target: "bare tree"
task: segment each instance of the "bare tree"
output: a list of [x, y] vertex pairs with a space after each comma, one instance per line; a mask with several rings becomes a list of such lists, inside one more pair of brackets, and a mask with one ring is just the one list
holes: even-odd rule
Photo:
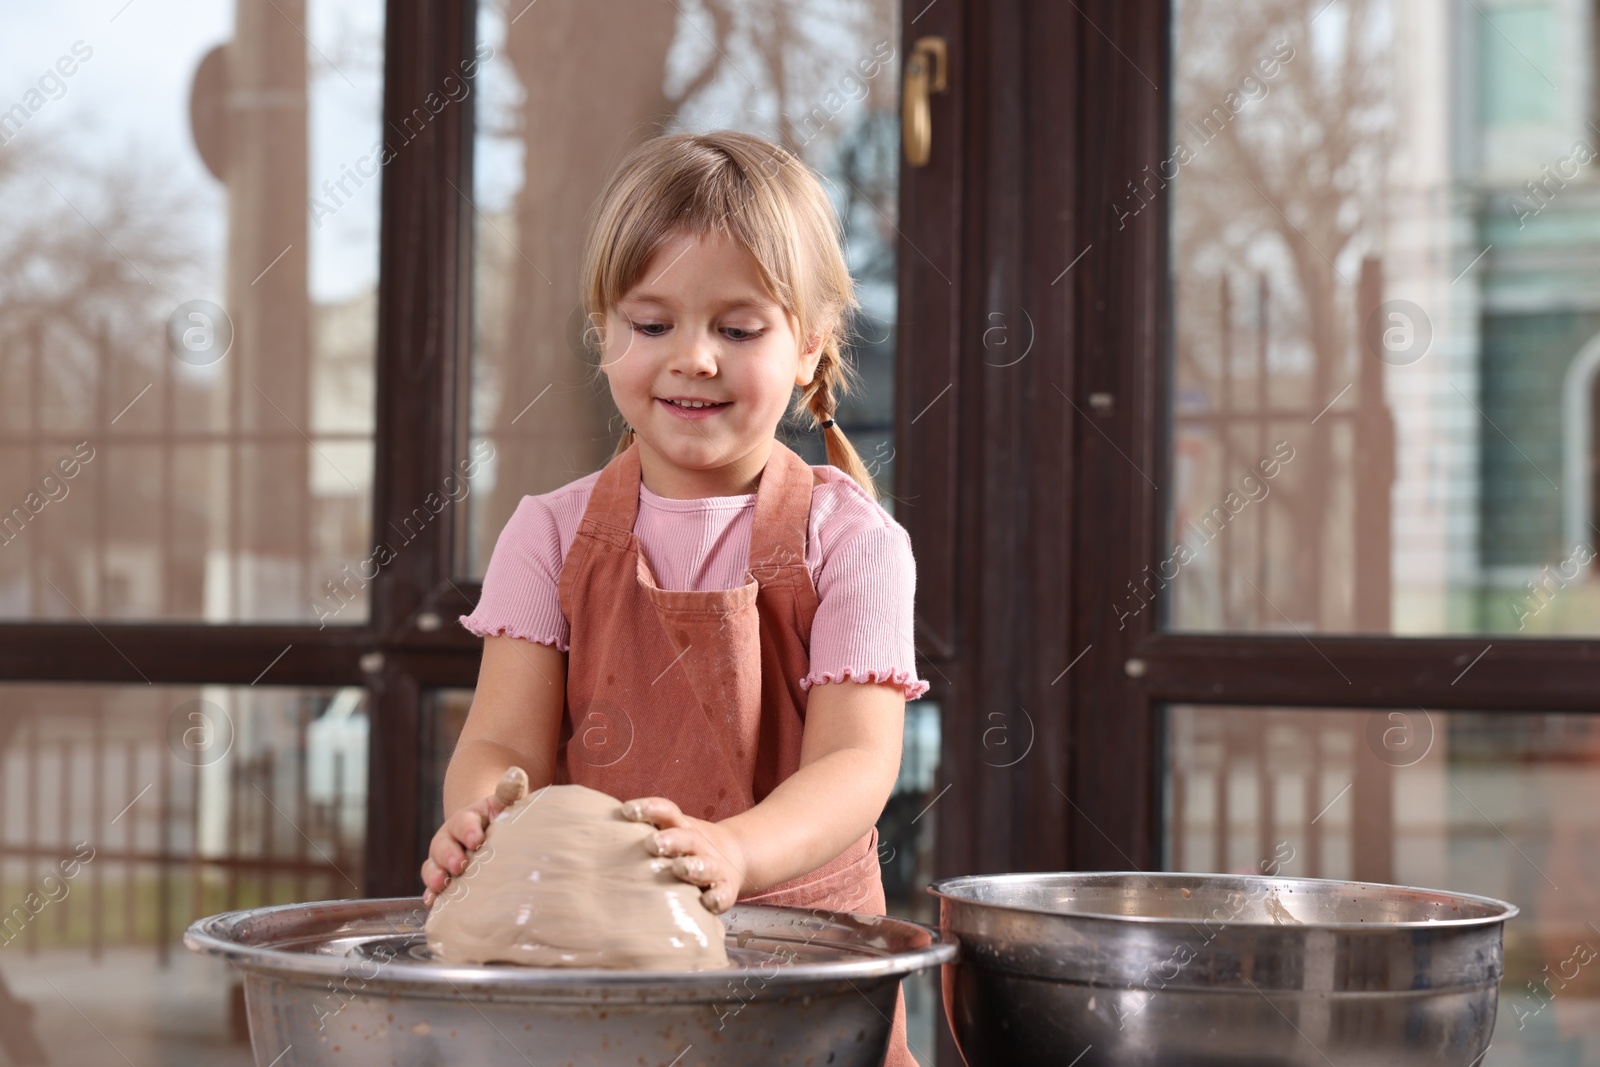
[[[194, 269], [198, 262], [188, 198], [175, 188], [168, 170], [143, 161], [136, 151], [111, 152], [106, 162], [77, 159], [41, 132], [40, 144], [0, 153], [0, 197], [29, 209], [0, 214], [0, 336], [15, 336], [42, 319], [88, 343], [105, 324], [122, 334], [146, 333], [163, 320], [163, 295], [157, 286]], [[150, 361], [155, 354], [141, 346], [130, 346], [129, 356]], [[21, 358], [8, 346], [6, 360]]]
[[[0, 214], [0, 377], [9, 410], [5, 422], [27, 439], [35, 461], [8, 468], [0, 507], [10, 514], [73, 441], [92, 436], [100, 449], [113, 410], [105, 410], [118, 383], [151, 383], [167, 353], [164, 341], [165, 318], [173, 306], [167, 285], [197, 269], [202, 257], [194, 240], [192, 199], [173, 187], [171, 175], [133, 151], [108, 152], [104, 158], [82, 159], [40, 130], [28, 130], [27, 139], [0, 152], [0, 198], [29, 208]], [[0, 586], [14, 596], [25, 589], [26, 615], [43, 616], [71, 610], [53, 596], [54, 608], [46, 601], [46, 574], [84, 611], [105, 612], [98, 575], [101, 566], [87, 512], [79, 508], [70, 522], [55, 522], [48, 538], [33, 529], [0, 559]], [[155, 498], [155, 490], [144, 484], [155, 472], [141, 467], [116, 487], [124, 499]]]
[[[1325, 412], [1357, 376], [1355, 324], [1363, 257], [1380, 247], [1387, 163], [1395, 122], [1389, 77], [1393, 11], [1385, 0], [1257, 0], [1243, 7], [1215, 0], [1185, 0], [1180, 4], [1173, 156], [1159, 174], [1175, 175], [1176, 377], [1201, 425], [1191, 433], [1221, 457], [1211, 487], [1233, 488], [1292, 418], [1293, 466], [1273, 484], [1270, 524], [1265, 503], [1253, 504], [1254, 554], [1247, 531], [1231, 527], [1215, 536], [1216, 586], [1202, 589], [1199, 575], [1185, 574], [1179, 589], [1196, 597], [1183, 613], [1206, 628], [1349, 628], [1353, 621], [1357, 518], [1360, 445], [1347, 431], [1380, 424], [1347, 400]], [[1281, 775], [1303, 783], [1310, 811], [1322, 806], [1315, 768], [1330, 752], [1351, 752], [1352, 875], [1381, 882], [1394, 877], [1391, 768], [1375, 758], [1348, 716], [1298, 711], [1269, 730], [1258, 715], [1244, 721], [1227, 709], [1197, 709], [1176, 765], [1197, 765], [1203, 752], [1221, 754], [1220, 781], [1253, 774], [1258, 785], [1258, 843], [1270, 844], [1278, 816], [1274, 806]], [[1321, 873], [1321, 832], [1313, 820], [1302, 825], [1312, 873]], [[1218, 841], [1232, 834], [1225, 797], [1209, 817]], [[1238, 327], [1234, 304], [1254, 305], [1254, 322]], [[1307, 767], [1285, 766], [1284, 751], [1309, 756]], [[1293, 736], [1292, 746], [1274, 752], [1272, 737]], [[1366, 405], [1372, 392], [1364, 387], [1354, 393]], [[1204, 827], [1204, 809], [1189, 817]], [[1385, 586], [1381, 616], [1390, 610]]]
[[[1331, 5], [1300, 0], [1258, 0], [1247, 12], [1218, 0], [1188, 0], [1179, 7], [1178, 103], [1173, 116], [1174, 160], [1163, 173], [1178, 172], [1175, 208], [1179, 382], [1204, 387], [1214, 399], [1237, 380], [1235, 346], [1225, 333], [1215, 346], [1205, 336], [1229, 310], [1217, 306], [1223, 278], [1241, 273], [1264, 277], [1261, 316], [1275, 352], [1303, 351], [1310, 357], [1302, 374], [1276, 374], [1261, 392], [1270, 407], [1301, 406], [1313, 413], [1332, 400], [1351, 375], [1355, 283], [1362, 253], [1376, 248], [1383, 215], [1385, 164], [1395, 127], [1388, 72], [1392, 12], [1384, 0], [1336, 0]], [[1310, 427], [1294, 482], [1306, 488], [1296, 496], [1286, 486], [1278, 512], [1292, 515], [1290, 588], [1275, 591], [1273, 600], [1294, 619], [1330, 626], [1338, 608], [1324, 596], [1324, 572], [1329, 560], [1330, 481], [1334, 476], [1330, 418]], [[1220, 589], [1221, 612], [1234, 591]]]

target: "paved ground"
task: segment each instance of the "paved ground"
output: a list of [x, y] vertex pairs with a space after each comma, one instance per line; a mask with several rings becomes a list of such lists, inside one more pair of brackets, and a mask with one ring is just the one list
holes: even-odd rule
[[29, 956], [16, 947], [0, 948], [0, 970], [15, 996], [34, 1007], [34, 1028], [55, 1066], [74, 1067], [247, 1067], [253, 1062], [247, 1044], [231, 1040], [228, 1023], [231, 980], [226, 965], [185, 952], [174, 955], [170, 968], [159, 969], [152, 948], [108, 948], [97, 963], [85, 949], [51, 949]]

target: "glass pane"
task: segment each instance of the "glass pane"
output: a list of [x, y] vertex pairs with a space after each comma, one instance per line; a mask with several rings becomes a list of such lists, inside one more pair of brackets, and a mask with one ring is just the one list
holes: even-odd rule
[[1276, 867], [1288, 876], [1370, 880], [1490, 896], [1517, 904], [1522, 913], [1505, 928], [1505, 968], [1491, 1063], [1532, 1067], [1564, 1067], [1600, 1059], [1600, 985], [1585, 971], [1571, 978], [1575, 948], [1600, 946], [1596, 912], [1600, 851], [1595, 845], [1600, 798], [1600, 723], [1583, 715], [1428, 712], [1419, 709], [1314, 711], [1180, 706], [1168, 710], [1166, 865], [1174, 870], [1256, 873]]
[[[863, 306], [853, 353], [862, 383], [841, 406], [839, 421], [884, 489], [891, 487], [898, 145], [899, 5], [895, 0], [841, 0], [803, 5], [791, 0], [665, 4], [644, 0], [604, 6], [577, 0], [497, 0], [480, 4], [475, 183], [475, 322], [470, 395], [472, 446], [491, 458], [473, 477], [467, 536], [458, 539], [458, 572], [481, 578], [498, 533], [523, 495], [547, 492], [599, 468], [611, 454], [620, 425], [603, 380], [583, 347], [577, 276], [585, 216], [608, 173], [629, 149], [653, 132], [739, 128], [781, 143], [827, 176], [846, 231], [848, 256]], [[782, 431], [785, 441], [811, 463], [825, 462], [820, 441], [798, 421]], [[597, 54], [628, 56], [626, 68], [592, 62]]]
[[[937, 808], [935, 803], [943, 791], [936, 785], [940, 748], [940, 712], [937, 704], [926, 698], [907, 704], [901, 770], [894, 791], [878, 823], [880, 864], [889, 913], [936, 926], [938, 917], [932, 898], [924, 891], [934, 878], [933, 861]], [[453, 689], [432, 691], [425, 704], [424, 821], [429, 835], [443, 821], [442, 792], [444, 774], [472, 701], [472, 690]], [[936, 1024], [942, 1015], [937, 971], [928, 971], [904, 981], [909, 1046], [920, 1061], [931, 1064], [936, 1041]]]
[[382, 0], [276, 0], [268, 5], [188, 3], [114, 6], [91, 21], [63, 5], [34, 5], [11, 12], [0, 46], [0, 68], [12, 72], [0, 90], [0, 193], [20, 209], [0, 218], [0, 618], [363, 622], [366, 582], [354, 576], [371, 553], [371, 493], [383, 29]]
[[195, 919], [226, 910], [361, 895], [366, 798], [367, 716], [363, 689], [313, 690], [252, 687], [11, 685], [0, 687], [0, 994], [0, 1061], [40, 1063], [29, 1050], [45, 1048], [51, 1062], [95, 1067], [166, 1063], [251, 1064], [240, 979], [226, 964], [183, 949], [182, 930]]
[[1174, 629], [1534, 636], [1600, 632], [1600, 585], [1594, 579], [1600, 445], [1595, 433], [1600, 336], [1596, 247], [1593, 5], [1498, 0], [1447, 7], [1422, 0], [1177, 0], [1170, 154], [1132, 178], [1115, 211], [1129, 226], [1145, 204], [1170, 196], [1174, 298], [1172, 444], [1166, 552], [1153, 569], [1134, 577], [1119, 612], [1140, 612], [1149, 602]]

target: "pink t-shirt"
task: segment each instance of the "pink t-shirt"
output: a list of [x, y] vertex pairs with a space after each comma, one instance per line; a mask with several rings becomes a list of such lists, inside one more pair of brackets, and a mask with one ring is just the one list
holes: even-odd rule
[[[917, 677], [912, 633], [915, 566], [909, 538], [902, 527], [841, 469], [827, 465], [812, 468], [823, 480], [813, 487], [805, 558], [820, 600], [811, 632], [809, 673], [798, 682], [802, 688], [835, 681], [894, 682], [910, 701], [928, 691], [929, 683]], [[460, 623], [478, 636], [507, 635], [568, 650], [570, 629], [559, 602], [558, 579], [599, 472], [545, 494], [524, 497], [499, 536], [484, 579], [481, 602]], [[703, 591], [729, 589], [746, 585], [755, 494], [683, 500], [660, 497], [642, 485], [634, 532], [662, 589]]]

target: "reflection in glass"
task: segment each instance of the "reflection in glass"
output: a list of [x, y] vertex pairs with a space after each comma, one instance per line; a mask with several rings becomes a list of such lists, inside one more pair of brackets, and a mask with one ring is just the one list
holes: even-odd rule
[[365, 581], [346, 582], [371, 550], [371, 486], [383, 5], [376, 0], [281, 0], [218, 5], [191, 3], [128, 6], [111, 17], [80, 20], [67, 6], [37, 5], [11, 13], [0, 54], [13, 79], [0, 86], [0, 192], [16, 209], [0, 217], [0, 617], [19, 619], [152, 619], [365, 621]]
[[1523, 912], [1506, 930], [1506, 968], [1494, 1045], [1494, 1062], [1542, 1067], [1593, 1062], [1600, 1053], [1600, 974], [1591, 965], [1544, 986], [1581, 945], [1600, 955], [1600, 851], [1595, 844], [1600, 826], [1600, 723], [1581, 715], [1427, 712], [1416, 708], [1367, 711], [1319, 711], [1185, 706], [1168, 709], [1166, 866], [1174, 870], [1262, 873], [1270, 864], [1289, 877], [1351, 878], [1486, 895], [1515, 903]]
[[[602, 7], [571, 0], [546, 0], [533, 8], [493, 1], [480, 4], [479, 53], [488, 56], [481, 68], [473, 202], [478, 222], [475, 239], [475, 334], [470, 391], [472, 435], [493, 449], [494, 460], [474, 479], [469, 528], [457, 564], [462, 573], [481, 578], [496, 536], [523, 495], [547, 492], [599, 468], [609, 456], [621, 426], [586, 343], [576, 285], [585, 216], [607, 175], [633, 145], [655, 133], [724, 128], [745, 129], [783, 144], [828, 177], [845, 228], [849, 259], [864, 307], [852, 351], [863, 382], [841, 407], [840, 421], [884, 490], [891, 488], [898, 143], [898, 5], [887, 0], [836, 0], [830, 3], [712, 0], [680, 5], [634, 0]], [[779, 431], [810, 463], [824, 462], [820, 441], [800, 421]]]
[[1595, 406], [1600, 343], [1596, 238], [1592, 6], [1572, 3], [1438, 5], [1420, 0], [1183, 0], [1175, 4], [1175, 80], [1169, 153], [1129, 178], [1113, 209], [1123, 226], [1140, 225], [1144, 207], [1169, 197], [1176, 320], [1172, 346], [1172, 472], [1166, 552], [1114, 608], [1121, 618], [1152, 606], [1174, 629], [1542, 635], [1600, 630], [1600, 596], [1593, 575], [1597, 526]]
[[34, 1045], [47, 1049], [52, 1062], [94, 1067], [133, 1063], [249, 1064], [240, 980], [224, 963], [187, 952], [179, 940], [189, 922], [220, 911], [302, 901], [360, 896], [366, 807], [368, 721], [362, 689], [307, 690], [254, 687], [15, 685], [0, 688], [0, 1013], [6, 1062], [32, 1062], [21, 1054]]

